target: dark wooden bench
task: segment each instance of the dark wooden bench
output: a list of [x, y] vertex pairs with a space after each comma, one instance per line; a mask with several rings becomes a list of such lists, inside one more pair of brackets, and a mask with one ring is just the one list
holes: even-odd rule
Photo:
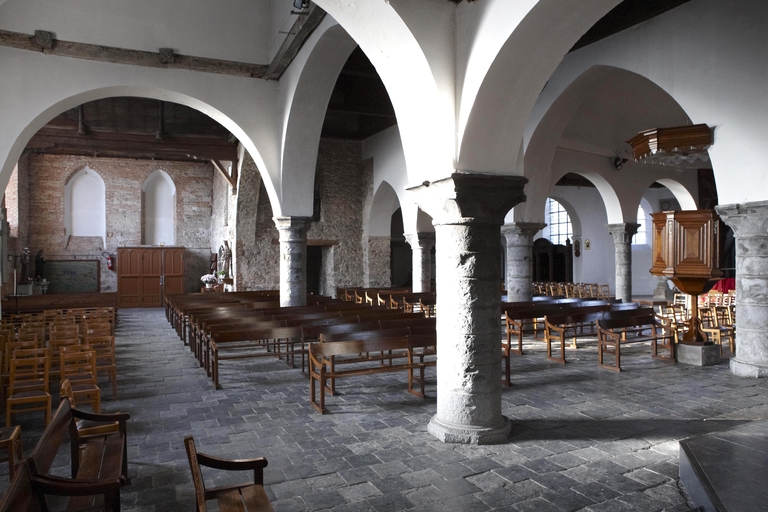
[[[621, 345], [626, 343], [651, 342], [652, 357], [670, 361], [676, 361], [674, 336], [673, 328], [656, 317], [651, 308], [642, 308], [639, 313], [634, 314], [630, 311], [621, 311], [613, 315], [607, 315], [602, 319], [596, 321], [598, 340], [598, 366], [614, 371], [621, 371]], [[606, 354], [615, 358], [615, 364], [605, 364], [604, 358]], [[667, 354], [663, 355], [659, 353], [659, 349], [667, 350]]]
[[68, 293], [33, 295], [14, 297], [2, 300], [2, 312], [4, 316], [19, 313], [38, 313], [46, 310], [57, 309], [84, 308], [113, 307], [117, 310], [117, 292], [104, 293], [92, 292]]
[[[577, 349], [577, 338], [587, 336], [596, 337], [596, 321], [609, 317], [615, 318], [640, 314], [653, 313], [653, 310], [640, 309], [638, 303], [619, 303], [606, 306], [593, 306], [569, 310], [558, 314], [545, 316], [545, 340], [547, 347], [547, 358], [555, 362], [566, 364], [565, 354], [566, 338], [570, 338], [572, 349]], [[559, 356], [553, 356], [553, 343], [559, 344]], [[620, 313], [620, 311], [629, 311], [629, 313]]]
[[[129, 415], [124, 413], [106, 414], [95, 414], [71, 408], [69, 400], [65, 398], [61, 402], [56, 412], [40, 438], [30, 457], [25, 460], [24, 464], [28, 471], [34, 493], [40, 503], [47, 495], [70, 496], [67, 510], [92, 510], [98, 498], [103, 497], [105, 510], [120, 511], [120, 488], [130, 483], [127, 472], [127, 434], [126, 425]], [[49, 473], [54, 460], [66, 438], [70, 441], [71, 478], [55, 476]], [[107, 424], [119, 423], [119, 432], [85, 437], [79, 434], [76, 424], [78, 420]]]
[[[263, 486], [263, 471], [269, 462], [264, 458], [228, 460], [204, 454], [197, 451], [193, 437], [187, 436], [184, 441], [195, 489], [197, 512], [206, 510], [206, 501], [216, 499], [220, 512], [269, 512], [273, 510]], [[201, 466], [227, 471], [253, 471], [254, 483], [228, 485], [205, 488]]]
[[[327, 385], [327, 380], [353, 376], [375, 374], [385, 372], [408, 371], [408, 392], [424, 398], [425, 387], [424, 374], [425, 363], [416, 360], [415, 351], [420, 348], [435, 346], [436, 342], [434, 336], [406, 336], [321, 343], [312, 343], [309, 348], [310, 368], [310, 402], [320, 414], [326, 413], [325, 404], [325, 392], [334, 394], [336, 390]], [[382, 360], [361, 361], [360, 355], [368, 353], [397, 352], [404, 353], [405, 362], [394, 364], [381, 364]], [[419, 390], [414, 390], [414, 370], [419, 370]], [[348, 364], [350, 366], [340, 370], [339, 366]], [[319, 401], [315, 398], [319, 395]]]

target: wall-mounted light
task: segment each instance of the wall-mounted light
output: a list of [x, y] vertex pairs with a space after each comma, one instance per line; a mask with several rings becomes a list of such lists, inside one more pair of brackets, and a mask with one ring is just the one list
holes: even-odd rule
[[622, 169], [624, 163], [625, 163], [629, 160], [617, 156], [617, 157], [613, 159], [613, 164], [615, 168], [617, 171]]
[[298, 9], [302, 9], [302, 10], [307, 8], [309, 3], [309, 0], [294, 0], [293, 3], [294, 8]]

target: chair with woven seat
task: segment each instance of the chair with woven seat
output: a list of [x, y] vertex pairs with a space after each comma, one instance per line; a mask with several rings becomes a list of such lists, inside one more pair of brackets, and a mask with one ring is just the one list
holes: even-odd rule
[[[262, 457], [254, 459], [226, 460], [197, 452], [193, 437], [188, 435], [184, 441], [195, 489], [196, 505], [196, 512], [207, 512], [206, 501], [216, 499], [221, 512], [240, 511], [274, 511], [263, 488], [263, 469], [268, 465], [268, 461]], [[206, 489], [203, 478], [201, 466], [228, 471], [238, 471], [253, 470], [254, 482], [237, 485], [220, 486]]]
[[96, 414], [100, 413], [101, 392], [97, 382], [97, 375], [96, 354], [90, 346], [77, 345], [60, 348], [60, 358], [61, 368], [60, 375], [61, 383], [68, 378], [71, 384], [73, 394], [79, 403], [88, 402]]
[[47, 349], [18, 349], [13, 352], [13, 357], [10, 362], [10, 373], [8, 395], [6, 402], [6, 426], [11, 426], [12, 415], [16, 413], [42, 410], [45, 414], [45, 425], [47, 426], [51, 416], [51, 396], [49, 392], [49, 376], [50, 360]]

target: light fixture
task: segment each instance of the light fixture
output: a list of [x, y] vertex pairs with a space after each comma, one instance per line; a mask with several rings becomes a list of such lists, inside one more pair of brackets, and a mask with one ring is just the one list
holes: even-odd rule
[[622, 169], [624, 162], [625, 164], [628, 160], [626, 158], [622, 158], [618, 156], [613, 159], [613, 164], [615, 168], [617, 171]]
[[294, 0], [293, 3], [294, 8], [303, 10], [307, 8], [309, 3], [309, 0]]
[[666, 165], [680, 165], [686, 163], [693, 163], [698, 160], [709, 161], [707, 150], [713, 142], [713, 133], [711, 128], [705, 124], [665, 128], [657, 128], [643, 131], [626, 142], [632, 146], [633, 156], [636, 162]]

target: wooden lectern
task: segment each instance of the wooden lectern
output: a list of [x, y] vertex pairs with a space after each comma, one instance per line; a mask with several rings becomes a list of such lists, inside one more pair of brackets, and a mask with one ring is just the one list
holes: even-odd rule
[[719, 267], [719, 218], [713, 210], [687, 211], [662, 212], [653, 214], [653, 252], [651, 274], [669, 278], [683, 292], [689, 295], [691, 301], [689, 330], [683, 337], [682, 343], [697, 344], [706, 342], [699, 329], [698, 306], [698, 295], [707, 292], [723, 274]]

